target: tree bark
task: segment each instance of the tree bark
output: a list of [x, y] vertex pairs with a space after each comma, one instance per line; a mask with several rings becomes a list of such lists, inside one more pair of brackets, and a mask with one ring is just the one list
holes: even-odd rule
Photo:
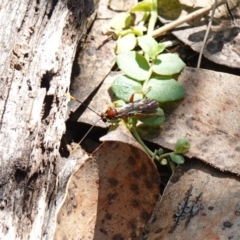
[[84, 0], [70, 0], [66, 2], [54, 0], [43, 0], [39, 1], [25, 0], [3, 0], [0, 4], [0, 19], [1, 23], [0, 34], [0, 54], [1, 95], [0, 106], [1, 122], [0, 139], [1, 143], [0, 156], [0, 239], [53, 239], [56, 211], [62, 196], [58, 187], [60, 181], [63, 190], [66, 181], [58, 176], [63, 176], [67, 177], [71, 174], [71, 170], [65, 174], [59, 175], [63, 161], [59, 153], [60, 142], [65, 129], [65, 121], [69, 99], [64, 96], [69, 90], [72, 67], [78, 45], [93, 17], [86, 19], [91, 13], [92, 1]]

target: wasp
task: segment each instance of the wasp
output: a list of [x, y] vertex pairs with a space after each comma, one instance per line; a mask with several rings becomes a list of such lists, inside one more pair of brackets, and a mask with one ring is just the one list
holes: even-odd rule
[[129, 103], [121, 107], [109, 107], [105, 112], [101, 114], [101, 118], [103, 122], [114, 120], [121, 118], [125, 118], [133, 116], [146, 116], [154, 114], [159, 107], [159, 103], [156, 101], [151, 99], [145, 98], [143, 98], [143, 99], [132, 102]]
[[[139, 118], [143, 117], [156, 116], [163, 116], [165, 115], [160, 115], [156, 112], [159, 108], [159, 103], [155, 100], [147, 98], [144, 98], [140, 100], [132, 101], [129, 103], [122, 106], [118, 107], [116, 103], [116, 101], [114, 105], [108, 107], [106, 111], [100, 114], [98, 113], [94, 110], [87, 106], [90, 110], [96, 113], [100, 118], [98, 121], [101, 119], [104, 122], [109, 122], [121, 119], [125, 120], [129, 117], [133, 117], [134, 116]], [[67, 96], [76, 101], [82, 104], [83, 103], [71, 95], [65, 94], [65, 96]]]
[[[99, 120], [101, 120], [104, 122], [113, 122], [117, 121], [121, 119], [125, 121], [126, 122], [129, 117], [136, 117], [141, 121], [143, 121], [139, 119], [146, 117], [151, 117], [149, 116], [156, 117], [160, 117], [160, 121], [161, 123], [164, 119], [164, 113], [160, 111], [160, 116], [158, 110], [160, 109], [159, 107], [159, 103], [155, 100], [147, 98], [144, 98], [140, 100], [132, 101], [132, 96], [130, 100], [131, 102], [119, 107], [116, 106], [116, 102], [113, 106], [109, 106], [106, 111], [100, 114], [99, 114], [94, 110], [89, 107], [88, 108], [92, 111], [96, 113], [100, 118], [87, 132], [82, 139], [79, 144], [83, 141], [88, 134]], [[83, 103], [71, 95], [65, 94], [65, 96], [67, 96], [76, 101], [82, 104]], [[159, 122], [156, 123], [159, 124]]]

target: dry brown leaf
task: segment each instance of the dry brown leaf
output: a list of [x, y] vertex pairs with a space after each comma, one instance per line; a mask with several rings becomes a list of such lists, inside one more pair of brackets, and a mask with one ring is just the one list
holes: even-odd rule
[[[72, 76], [73, 80], [70, 91], [72, 95], [82, 102], [84, 102], [94, 90], [98, 87], [108, 74], [111, 70], [115, 62], [115, 55], [114, 50], [116, 42], [112, 40], [108, 41], [107, 42], [108, 36], [103, 34], [109, 27], [112, 16], [107, 17], [107, 12], [110, 10], [107, 10], [108, 1], [104, 0], [101, 0], [99, 4], [98, 15], [97, 19], [95, 20], [86, 40], [81, 46], [80, 53], [76, 62], [74, 66]], [[79, 107], [79, 103], [75, 101], [70, 101], [69, 106], [69, 112], [74, 111]]]
[[111, 0], [109, 3], [109, 8], [115, 11], [128, 11], [134, 6], [136, 1], [130, 0]]
[[184, 85], [186, 92], [186, 97], [175, 109], [167, 114], [163, 128], [158, 137], [150, 140], [166, 148], [173, 149], [174, 145], [178, 138], [186, 138], [190, 140], [191, 146], [187, 156], [191, 157], [195, 157], [204, 161], [224, 171], [230, 171], [239, 175], [240, 173], [240, 144], [239, 139], [240, 135], [239, 131], [240, 127], [240, 115], [239, 110], [240, 98], [239, 94], [240, 90], [240, 77], [233, 75], [201, 69], [185, 68], [179, 78], [179, 82]]
[[[73, 69], [73, 82], [71, 86], [71, 94], [83, 103], [104, 80], [111, 70], [115, 62], [115, 54], [114, 52], [116, 41], [111, 40], [107, 42], [108, 36], [103, 34], [107, 30], [110, 28], [110, 24], [112, 17], [117, 13], [109, 9], [109, 1], [105, 0], [101, 0], [99, 3], [98, 16], [94, 23], [86, 41], [83, 45], [78, 58], [77, 63]], [[108, 93], [102, 91], [102, 94], [97, 101], [98, 105], [92, 107], [95, 111], [100, 113], [106, 109], [107, 105], [111, 104], [111, 98], [106, 94]], [[117, 11], [122, 11], [122, 9], [128, 9], [135, 4], [133, 0], [125, 1], [115, 2], [111, 1], [110, 5]], [[79, 121], [91, 124], [95, 124], [98, 118], [95, 114], [87, 112]], [[74, 112], [81, 105], [76, 101], [70, 101], [68, 112]], [[102, 122], [97, 125], [106, 126]], [[113, 77], [112, 73], [110, 77]]]
[[[86, 100], [89, 95], [95, 90], [108, 74], [115, 62], [115, 53], [114, 55], [115, 41], [110, 41], [106, 43], [98, 49], [99, 45], [105, 40], [106, 40], [107, 36], [103, 35], [101, 31], [105, 28], [103, 27], [109, 25], [109, 20], [99, 20], [99, 19], [94, 22], [91, 33], [89, 35], [87, 40], [82, 49], [78, 58], [78, 64], [80, 68], [81, 73], [74, 78], [74, 81], [71, 87], [71, 94], [82, 102]], [[69, 105], [69, 111], [75, 111], [78, 106], [79, 108], [79, 102], [71, 101]], [[73, 74], [77, 72], [76, 68]]]
[[[200, 69], [185, 68], [179, 78], [179, 82], [183, 84], [186, 90], [186, 97], [175, 109], [166, 111], [166, 119], [161, 129], [155, 129], [153, 134], [148, 131], [142, 130], [141, 135], [146, 139], [169, 149], [173, 149], [178, 138], [186, 138], [190, 140], [191, 144], [191, 148], [187, 155], [189, 157], [196, 157], [222, 170], [240, 174], [240, 163], [238, 160], [240, 157], [239, 131], [240, 127], [238, 107], [240, 100], [239, 96], [240, 88], [239, 82], [240, 78], [233, 75]], [[92, 108], [99, 108], [104, 109], [99, 100], [103, 95], [104, 102], [111, 101], [110, 95], [106, 93], [115, 77], [115, 72], [112, 77], [108, 77], [104, 82], [104, 86], [90, 104]], [[85, 112], [80, 120], [87, 123], [100, 118], [90, 111]], [[107, 126], [100, 121], [100, 126]]]
[[109, 6], [109, 0], [100, 0], [98, 10], [98, 18], [105, 19], [112, 19], [116, 13], [116, 12], [110, 9]]
[[144, 239], [167, 239], [165, 240], [173, 239], [215, 240], [240, 239], [239, 227], [240, 221], [240, 206], [239, 202], [240, 194], [240, 183], [239, 178], [235, 177], [231, 174], [221, 172], [196, 160], [183, 165], [177, 168], [165, 190], [162, 198], [154, 212], [153, 222], [149, 223], [146, 230], [147, 234]]
[[213, 2], [210, 0], [179, 0], [179, 3], [184, 4], [182, 5], [188, 6], [193, 8], [200, 7], [206, 7], [212, 4]]
[[[227, 10], [226, 4], [217, 8], [209, 36], [203, 53], [205, 57], [212, 61], [222, 65], [225, 65], [230, 67], [239, 68], [240, 62], [240, 52], [239, 48], [240, 38], [239, 31], [240, 17], [239, 0], [228, 1], [232, 16], [234, 17], [234, 24]], [[182, 25], [173, 30], [172, 33], [180, 40], [191, 47], [195, 51], [199, 52], [202, 46], [209, 18], [209, 16], [205, 16]], [[163, 1], [159, 1], [159, 12], [161, 21], [165, 23], [170, 20], [175, 20], [185, 16], [189, 13], [195, 11], [195, 7], [198, 6], [198, 2], [190, 1], [185, 1], [183, 5], [177, 0], [165, 0]], [[202, 1], [202, 6], [207, 5], [209, 1]]]
[[[115, 133], [119, 141], [112, 141], [104, 142], [93, 154], [72, 176], [68, 184], [66, 197], [57, 217], [57, 225], [55, 235], [55, 239], [121, 239], [136, 239], [141, 232], [150, 217], [158, 198], [159, 192], [159, 175], [155, 165], [153, 162], [135, 141], [131, 135], [122, 129], [121, 132]], [[127, 143], [133, 143], [133, 146]]]
[[[108, 106], [112, 104], [113, 98], [114, 97], [110, 87], [112, 83], [115, 79], [118, 76], [123, 74], [119, 72], [111, 72], [104, 81], [100, 88], [89, 105], [90, 108], [96, 111], [99, 115], [94, 112], [89, 109], [86, 109], [85, 111], [77, 121], [89, 124], [93, 124], [92, 125], [96, 123], [96, 121], [100, 119], [100, 115], [101, 113], [106, 111]], [[97, 122], [96, 126], [106, 127], [110, 126], [109, 125], [100, 120], [101, 121]]]

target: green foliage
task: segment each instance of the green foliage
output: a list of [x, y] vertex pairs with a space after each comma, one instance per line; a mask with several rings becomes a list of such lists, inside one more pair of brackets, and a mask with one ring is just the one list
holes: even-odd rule
[[142, 49], [151, 59], [155, 59], [158, 55], [159, 54], [164, 51], [165, 47], [165, 45], [157, 42], [156, 40], [151, 37], [147, 35], [136, 38], [138, 39], [138, 44]]
[[148, 98], [153, 99], [159, 102], [163, 103], [175, 101], [180, 99], [184, 98], [185, 94], [185, 92], [183, 86], [180, 84], [174, 79], [170, 78], [171, 79], [151, 78], [153, 79], [150, 79], [147, 85], [148, 88], [150, 88], [146, 95]]
[[145, 57], [137, 52], [135, 51], [129, 51], [131, 52], [122, 53], [117, 56], [116, 59], [117, 64], [120, 69], [121, 70], [128, 76], [136, 80], [143, 81], [148, 77], [149, 67], [149, 65]]
[[175, 145], [175, 152], [178, 153], [183, 153], [189, 150], [190, 148], [190, 144], [189, 140], [185, 139], [178, 139]]
[[131, 28], [132, 32], [135, 36], [143, 36], [143, 33], [147, 31], [147, 28], [143, 25], [137, 25], [139, 26], [134, 26]]
[[145, 117], [141, 116], [137, 117], [137, 119], [147, 125], [158, 125], [163, 123], [165, 119], [164, 111], [160, 108], [158, 108], [157, 108], [155, 113], [154, 111], [154, 115], [144, 116]]
[[185, 66], [185, 63], [175, 54], [169, 53], [165, 53], [167, 54], [162, 54], [158, 56], [152, 67], [153, 71], [154, 72], [160, 75], [170, 76], [175, 74], [180, 73]]
[[175, 145], [175, 148], [174, 152], [167, 153], [163, 153], [161, 148], [161, 153], [162, 153], [159, 159], [158, 159], [160, 163], [164, 160], [168, 159], [172, 161], [171, 164], [169, 161], [172, 170], [174, 170], [175, 166], [175, 164], [183, 164], [185, 161], [184, 157], [181, 155], [180, 154], [187, 152], [190, 148], [190, 143], [188, 139], [178, 139]]
[[113, 103], [114, 107], [122, 107], [126, 105], [126, 103], [122, 100], [121, 100], [114, 101], [114, 105]]
[[[139, 46], [141, 47], [145, 54], [146, 55], [141, 54], [136, 51], [125, 52], [121, 50], [122, 52], [116, 57], [116, 61], [119, 68], [125, 74], [126, 74], [125, 78], [120, 78], [112, 85], [112, 89], [116, 96], [126, 101], [127, 101], [125, 92], [123, 97], [119, 92], [124, 91], [123, 86], [127, 87], [129, 93], [128, 98], [136, 91], [136, 84], [132, 85], [132, 80], [138, 81], [142, 86], [140, 90], [140, 85], [138, 85], [137, 91], [145, 91], [150, 88], [146, 95], [148, 98], [153, 99], [161, 103], [172, 102], [184, 98], [185, 94], [183, 86], [172, 77], [181, 71], [185, 65], [183, 61], [175, 54], [168, 53], [166, 54], [160, 54], [165, 48], [163, 44], [158, 44], [152, 37], [146, 36], [142, 36], [137, 38]], [[127, 84], [127, 78], [130, 81]]]
[[185, 160], [184, 161], [184, 157], [175, 153], [170, 153], [170, 157], [173, 162], [177, 164], [183, 164]]
[[121, 99], [126, 102], [128, 102], [132, 94], [133, 94], [142, 90], [142, 85], [141, 83], [130, 78], [128, 76], [122, 75], [123, 76], [118, 76], [114, 81], [112, 85], [112, 89], [115, 94], [117, 98]]
[[113, 28], [113, 29], [118, 31], [129, 28], [134, 23], [135, 17], [134, 15], [128, 12], [121, 12], [123, 13], [116, 14], [113, 18], [111, 24], [111, 28]]
[[118, 54], [125, 52], [129, 52], [129, 51], [133, 50], [137, 43], [137, 40], [134, 34], [133, 33], [129, 33], [131, 34], [128, 34], [118, 39], [117, 43], [116, 52]]
[[[158, 43], [155, 39], [151, 37], [157, 17], [157, 0], [143, 0], [127, 12], [118, 14], [112, 19], [111, 27], [118, 38], [116, 50], [117, 55], [116, 60], [118, 67], [124, 74], [116, 78], [111, 87], [116, 97], [128, 103], [132, 95], [134, 95], [134, 101], [141, 99], [145, 96], [160, 103], [167, 103], [176, 101], [184, 98], [185, 94], [184, 88], [177, 80], [178, 75], [186, 65], [176, 54], [168, 53], [163, 53], [166, 46], [162, 43]], [[163, 109], [159, 107], [152, 113], [141, 114], [141, 111], [135, 113], [133, 108], [131, 116], [124, 117], [125, 124], [132, 132], [135, 137], [148, 153], [162, 164], [169, 163], [172, 170], [176, 164], [184, 164], [184, 157], [178, 154], [186, 152], [190, 147], [189, 141], [185, 139], [179, 139], [175, 146], [175, 151], [170, 153], [163, 153], [162, 148], [155, 154], [148, 149], [142, 141], [137, 132], [137, 122], [140, 121], [147, 125], [158, 125], [163, 123], [165, 118]], [[135, 25], [135, 12], [143, 12], [141, 19]], [[132, 50], [137, 46], [143, 51]], [[147, 35], [143, 34], [147, 31]]]
[[129, 11], [132, 12], [140, 12], [138, 11], [143, 12], [147, 12], [152, 10], [152, 2], [150, 1], [143, 1], [141, 2], [140, 2]]

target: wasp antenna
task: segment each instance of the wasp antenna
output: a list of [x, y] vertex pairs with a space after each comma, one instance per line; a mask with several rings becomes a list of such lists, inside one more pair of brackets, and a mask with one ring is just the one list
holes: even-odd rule
[[101, 117], [101, 115], [93, 109], [85, 104], [84, 103], [73, 96], [69, 94], [64, 94], [64, 96], [68, 97], [73, 100], [78, 102], [84, 106], [89, 109], [93, 112], [100, 117]]
[[90, 128], [87, 132], [82, 138], [78, 144], [73, 150], [74, 151], [77, 149], [78, 145], [82, 145], [81, 144], [85, 138], [86, 138], [89, 133], [93, 128], [94, 126], [95, 128], [96, 124], [102, 119], [98, 119]]
[[144, 94], [143, 92], [143, 94], [145, 98], [147, 94], [152, 88], [152, 86], [148, 86], [148, 87], [145, 92]]
[[149, 86], [146, 90], [138, 91], [133, 93], [130, 97], [129, 102], [134, 102], [134, 95], [137, 94], [142, 94], [143, 98], [145, 98], [147, 93], [151, 90], [152, 86]]
[[77, 101], [81, 103], [81, 102], [71, 95], [66, 93], [62, 95], [64, 95], [64, 96], [76, 101]]

